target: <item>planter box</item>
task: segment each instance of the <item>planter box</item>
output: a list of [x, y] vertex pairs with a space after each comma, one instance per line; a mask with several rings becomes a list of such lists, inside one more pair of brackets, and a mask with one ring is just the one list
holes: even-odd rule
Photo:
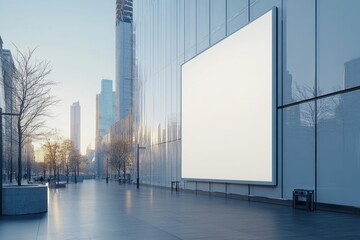
[[47, 186], [43, 185], [25, 185], [21, 186], [9, 185], [3, 185], [3, 215], [16, 215], [31, 214], [47, 212], [48, 200], [48, 191]]

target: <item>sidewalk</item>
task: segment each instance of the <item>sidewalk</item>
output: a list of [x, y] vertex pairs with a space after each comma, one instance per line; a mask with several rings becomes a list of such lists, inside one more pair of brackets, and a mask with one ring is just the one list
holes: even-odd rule
[[253, 202], [181, 192], [176, 193], [166, 189], [141, 186], [138, 191], [135, 185], [119, 185], [118, 183], [93, 180], [85, 180], [82, 184], [69, 184], [66, 188], [56, 189], [49, 189], [49, 209], [47, 214], [0, 218], [0, 239], [95, 239], [122, 239], [137, 240], [144, 239], [148, 240], [197, 239], [209, 240], [215, 239], [360, 239], [360, 216], [354, 215], [319, 211], [315, 212], [308, 212], [300, 210], [294, 210], [287, 206]]

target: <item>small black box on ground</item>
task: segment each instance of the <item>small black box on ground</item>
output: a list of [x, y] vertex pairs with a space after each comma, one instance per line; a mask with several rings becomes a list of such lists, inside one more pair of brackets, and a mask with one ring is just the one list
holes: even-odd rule
[[172, 190], [173, 192], [174, 188], [177, 193], [179, 190], [179, 181], [171, 181], [171, 192]]
[[298, 189], [294, 189], [293, 192], [293, 208], [297, 208], [306, 210], [310, 211], [314, 211], [314, 190]]

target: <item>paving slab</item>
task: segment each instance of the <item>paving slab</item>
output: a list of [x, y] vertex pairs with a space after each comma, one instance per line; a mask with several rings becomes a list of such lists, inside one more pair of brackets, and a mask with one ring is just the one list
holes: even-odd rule
[[92, 180], [86, 180], [82, 183], [76, 184], [69, 184], [66, 188], [48, 189], [49, 204], [47, 213], [33, 215], [4, 217], [0, 217], [0, 239], [12, 240], [33, 239], [122, 239], [126, 240], [139, 239], [154, 240], [199, 239], [226, 239], [230, 240], [243, 239], [360, 239], [360, 216], [356, 215], [321, 211], [309, 212], [292, 208], [288, 206], [246, 201], [186, 192], [171, 192], [170, 189], [144, 186], [137, 189], [135, 185], [126, 185], [111, 181], [107, 185], [105, 181]]

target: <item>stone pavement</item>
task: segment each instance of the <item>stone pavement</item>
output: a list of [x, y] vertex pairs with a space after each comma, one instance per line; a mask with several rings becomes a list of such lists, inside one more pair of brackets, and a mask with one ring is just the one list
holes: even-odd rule
[[61, 189], [49, 189], [49, 209], [45, 214], [0, 218], [0, 240], [65, 239], [117, 239], [142, 240], [201, 239], [205, 240], [220, 239], [360, 239], [360, 216], [356, 215], [320, 211], [308, 212], [301, 210], [295, 210], [288, 206], [284, 206], [231, 199], [185, 192], [173, 193], [168, 189], [142, 186], [137, 190], [135, 185], [119, 185], [118, 183], [93, 180], [87, 180], [79, 184], [71, 184]]

